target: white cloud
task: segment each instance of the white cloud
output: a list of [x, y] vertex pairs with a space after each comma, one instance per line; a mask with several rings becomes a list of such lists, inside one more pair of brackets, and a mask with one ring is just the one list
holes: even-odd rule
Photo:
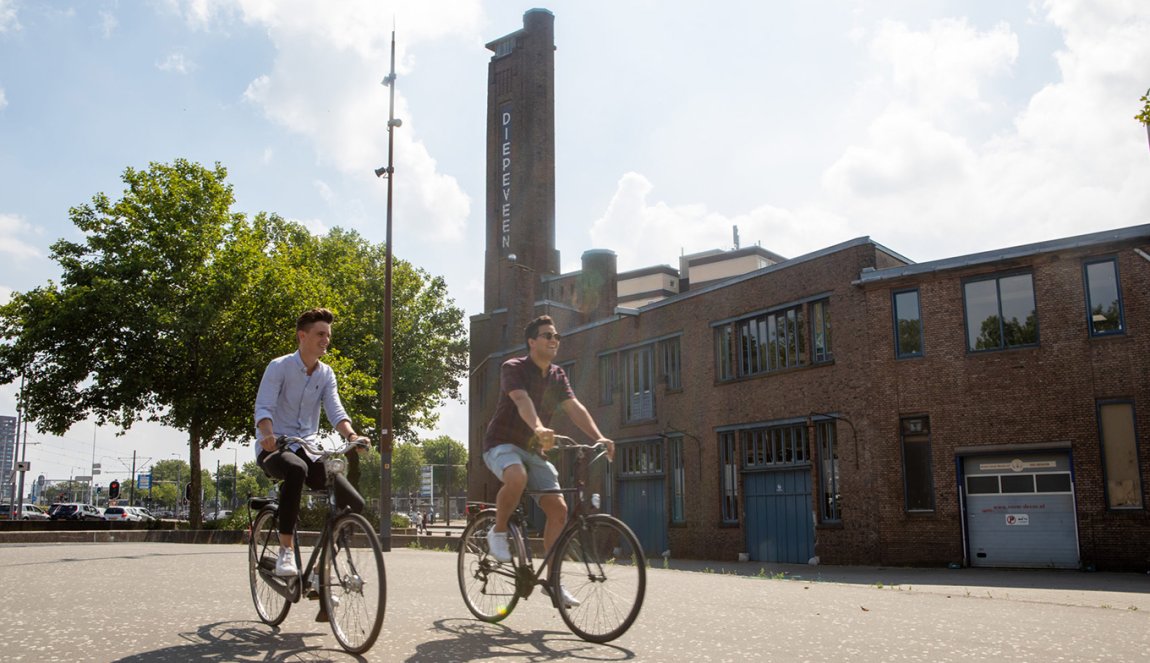
[[0, 306], [4, 305], [10, 302], [15, 291], [11, 288], [7, 286], [0, 285]]
[[8, 103], [6, 96], [5, 91], [1, 86], [0, 88], [0, 110], [1, 110], [7, 107]]
[[[305, 2], [286, 3], [251, 0], [242, 3], [244, 21], [265, 26], [278, 51], [271, 71], [252, 81], [243, 97], [260, 108], [269, 119], [311, 140], [321, 163], [357, 177], [366, 178], [386, 159], [388, 91], [378, 83], [390, 59], [390, 36], [393, 19], [403, 27], [403, 44], [397, 48], [397, 71], [405, 70], [405, 50], [420, 42], [474, 29], [479, 15], [478, 2], [460, 2], [448, 13], [418, 5], [369, 1], [320, 4]], [[418, 121], [409, 114], [405, 98], [396, 91], [396, 116], [404, 119], [404, 125], [395, 135], [395, 149], [404, 155], [404, 168], [395, 185], [408, 215], [421, 219], [421, 236], [429, 240], [460, 240], [470, 209], [470, 200], [455, 178], [437, 171], [436, 162], [418, 138]], [[385, 195], [385, 187], [374, 187], [377, 197]], [[211, 20], [206, 4], [200, 17]], [[360, 205], [377, 206], [380, 198]]]
[[100, 30], [105, 38], [110, 38], [115, 32], [118, 25], [118, 21], [113, 13], [106, 11], [102, 11], [99, 13], [100, 17]]
[[18, 216], [0, 213], [0, 254], [16, 259], [37, 258], [41, 257], [40, 251], [35, 247], [17, 238], [18, 234], [30, 234], [35, 232], [35, 228]]
[[22, 27], [18, 19], [15, 2], [12, 0], [0, 0], [0, 34], [11, 32], [19, 31]]
[[162, 71], [172, 72], [180, 74], [187, 74], [190, 70], [194, 69], [194, 65], [186, 59], [184, 55], [180, 53], [171, 53], [164, 60], [156, 62], [156, 68]]

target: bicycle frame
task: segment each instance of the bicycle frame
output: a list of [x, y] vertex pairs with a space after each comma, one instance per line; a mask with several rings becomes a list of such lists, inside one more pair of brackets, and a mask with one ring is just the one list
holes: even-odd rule
[[[298, 603], [303, 597], [304, 580], [311, 578], [312, 587], [317, 593], [320, 589], [318, 577], [313, 577], [321, 552], [330, 538], [336, 519], [349, 510], [337, 508], [334, 488], [332, 484], [334, 474], [342, 473], [343, 468], [329, 467], [327, 471], [328, 486], [322, 490], [306, 490], [303, 494], [313, 496], [325, 495], [328, 506], [324, 524], [320, 531], [320, 536], [312, 550], [305, 568], [301, 566], [300, 542], [298, 528], [293, 527], [293, 544], [297, 569], [302, 569], [297, 576], [283, 577], [275, 575], [274, 570], [260, 568], [260, 573], [269, 583], [275, 591], [293, 603]], [[259, 500], [249, 498], [249, 534], [254, 537], [252, 511], [251, 507], [260, 501], [257, 512], [269, 507], [276, 508], [278, 518], [278, 498]], [[357, 446], [353, 443], [347, 443], [343, 448], [321, 454], [317, 462], [327, 462], [334, 456], [345, 454]], [[277, 443], [280, 448], [290, 439], [281, 436]], [[261, 551], [261, 556], [267, 551]]]
[[[513, 552], [513, 564], [517, 589], [525, 599], [532, 594], [536, 585], [554, 584], [555, 578], [551, 577], [553, 562], [558, 547], [554, 545], [547, 551], [536, 568], [524, 531], [524, 513], [521, 501], [509, 519], [509, 542], [514, 542], [518, 550]], [[584, 491], [586, 487], [586, 470], [581, 468], [576, 474], [576, 483], [574, 487], [542, 491], [524, 491], [523, 498], [550, 495], [570, 495], [574, 498], [568, 506], [567, 522], [555, 541], [560, 540], [567, 531], [580, 528], [588, 513]], [[573, 450], [575, 461], [580, 462], [584, 459], [586, 451], [596, 449], [599, 445], [582, 445], [565, 436], [556, 435], [556, 440], [564, 443], [557, 447], [563, 450]], [[604, 449], [587, 463], [588, 467], [607, 453]], [[558, 604], [557, 592], [551, 592], [552, 604]], [[543, 581], [545, 570], [549, 577]]]

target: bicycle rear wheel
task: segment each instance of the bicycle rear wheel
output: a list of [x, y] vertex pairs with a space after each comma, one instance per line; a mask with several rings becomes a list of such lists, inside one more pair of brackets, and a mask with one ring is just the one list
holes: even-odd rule
[[495, 509], [487, 509], [477, 514], [465, 529], [460, 539], [457, 564], [459, 585], [464, 602], [472, 614], [483, 622], [496, 623], [510, 615], [519, 600], [516, 583], [516, 573], [512, 563], [501, 563], [488, 554], [487, 532], [495, 525]]
[[268, 625], [275, 626], [283, 622], [289, 611], [292, 602], [272, 584], [278, 582], [281, 589], [286, 587], [286, 582], [274, 576], [279, 547], [279, 537], [277, 511], [273, 508], [264, 508], [257, 515], [253, 523], [249, 541], [249, 577], [253, 601], [260, 619]]
[[[553, 590], [558, 590], [560, 598], [557, 602], [562, 619], [575, 634], [588, 641], [600, 643], [611, 641], [626, 632], [638, 616], [645, 596], [646, 574], [646, 560], [640, 544], [631, 530], [621, 520], [606, 514], [594, 514], [586, 517], [565, 532], [558, 542], [557, 560], [551, 578]], [[578, 601], [578, 605], [570, 605], [563, 600], [561, 587]]]
[[374, 529], [364, 517], [358, 514], [348, 513], [336, 519], [322, 554], [320, 565], [321, 600], [328, 615], [333, 633], [342, 647], [349, 652], [357, 654], [365, 652], [373, 645], [381, 630], [386, 606], [386, 582], [384, 562], [378, 537]]

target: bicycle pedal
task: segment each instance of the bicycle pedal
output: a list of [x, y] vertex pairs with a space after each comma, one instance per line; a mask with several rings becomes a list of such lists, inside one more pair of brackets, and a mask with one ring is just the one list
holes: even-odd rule
[[309, 589], [306, 595], [306, 599], [311, 600], [318, 600], [320, 597], [318, 592], [314, 589]]

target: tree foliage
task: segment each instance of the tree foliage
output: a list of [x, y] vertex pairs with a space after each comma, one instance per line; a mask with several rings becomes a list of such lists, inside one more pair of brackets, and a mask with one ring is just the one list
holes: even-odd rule
[[[0, 384], [25, 376], [26, 409], [40, 431], [61, 434], [86, 417], [124, 429], [144, 418], [187, 432], [193, 492], [192, 521], [199, 523], [203, 477], [198, 450], [234, 440], [252, 441], [254, 394], [268, 360], [295, 350], [294, 320], [303, 309], [324, 305], [336, 314], [332, 351], [325, 359], [335, 370], [345, 406], [358, 429], [378, 440], [385, 248], [338, 228], [321, 237], [273, 214], [260, 213], [251, 219], [231, 211], [235, 196], [221, 165], [209, 169], [182, 159], [170, 164], [151, 164], [148, 170], [125, 169], [123, 195], [115, 202], [102, 193], [68, 212], [82, 238], [58, 240], [51, 253], [61, 268], [61, 280], [13, 296], [0, 312]], [[414, 437], [414, 427], [435, 424], [435, 408], [447, 398], [457, 398], [467, 356], [462, 312], [447, 296], [444, 281], [397, 259], [393, 267], [395, 388], [393, 426], [397, 437]]]

